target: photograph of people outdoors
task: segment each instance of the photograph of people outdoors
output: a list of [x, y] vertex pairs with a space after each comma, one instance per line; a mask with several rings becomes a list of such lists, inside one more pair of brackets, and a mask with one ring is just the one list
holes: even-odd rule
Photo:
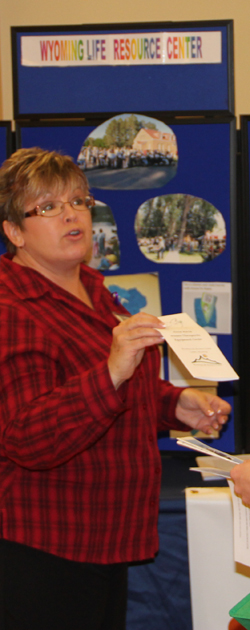
[[226, 228], [223, 216], [213, 205], [206, 200], [185, 194], [173, 194], [156, 197], [148, 200], [141, 205], [137, 212], [135, 222], [135, 231], [139, 248], [145, 257], [157, 263], [200, 263], [210, 261], [223, 252], [226, 246]]
[[153, 118], [136, 114], [122, 114], [114, 117], [98, 126], [84, 141], [77, 159], [78, 166], [85, 171], [91, 186], [104, 189], [140, 189], [155, 188], [163, 186], [175, 176], [177, 171], [178, 157], [177, 141], [174, 133], [165, 123]]
[[92, 250], [89, 259], [85, 262], [91, 267], [102, 271], [119, 269], [120, 261], [120, 247], [116, 223], [110, 207], [100, 201], [95, 200], [95, 205], [92, 209], [92, 232], [93, 236], [92, 241]]

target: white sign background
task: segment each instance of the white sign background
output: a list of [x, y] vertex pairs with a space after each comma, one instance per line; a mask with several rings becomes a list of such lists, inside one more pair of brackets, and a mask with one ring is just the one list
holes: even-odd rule
[[71, 66], [116, 65], [203, 64], [222, 63], [222, 36], [220, 31], [204, 32], [169, 31], [169, 32], [111, 34], [107, 35], [97, 34], [84, 35], [86, 34], [21, 36], [21, 66]]

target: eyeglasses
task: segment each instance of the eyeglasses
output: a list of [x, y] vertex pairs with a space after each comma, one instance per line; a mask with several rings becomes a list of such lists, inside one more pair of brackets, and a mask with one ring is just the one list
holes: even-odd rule
[[78, 196], [70, 200], [64, 202], [60, 200], [53, 200], [45, 202], [41, 205], [37, 205], [33, 210], [28, 211], [24, 213], [24, 217], [27, 218], [34, 216], [49, 217], [54, 217], [62, 213], [64, 209], [65, 204], [69, 204], [72, 208], [79, 211], [83, 211], [90, 210], [95, 204], [95, 198], [91, 195], [84, 197]]

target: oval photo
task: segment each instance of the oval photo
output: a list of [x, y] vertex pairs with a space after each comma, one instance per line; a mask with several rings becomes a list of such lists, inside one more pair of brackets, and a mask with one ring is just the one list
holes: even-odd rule
[[190, 264], [207, 262], [222, 254], [226, 246], [226, 228], [223, 216], [214, 206], [204, 199], [184, 194], [174, 194], [155, 197], [144, 202], [138, 209], [135, 220], [135, 231], [138, 245], [142, 254], [148, 259], [157, 263], [179, 263]]
[[102, 189], [147, 189], [161, 187], [165, 185], [176, 175], [178, 162], [178, 152], [176, 136], [166, 124], [154, 118], [137, 114], [122, 114], [114, 117], [98, 126], [85, 140], [78, 155], [77, 162], [80, 168], [86, 173], [90, 186]]
[[120, 246], [117, 227], [111, 208], [106, 204], [95, 199], [95, 205], [92, 209], [92, 249], [86, 262], [90, 267], [101, 271], [105, 271], [119, 269], [120, 263]]

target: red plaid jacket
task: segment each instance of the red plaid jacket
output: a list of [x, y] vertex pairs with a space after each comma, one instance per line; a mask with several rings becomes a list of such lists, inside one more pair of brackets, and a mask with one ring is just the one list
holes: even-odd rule
[[133, 561], [154, 557], [158, 547], [157, 524], [161, 469], [161, 461], [157, 446], [157, 429], [184, 428], [175, 418], [174, 413], [180, 390], [158, 379], [159, 367], [159, 354], [156, 348], [148, 349], [134, 376], [116, 391], [110, 378], [107, 363], [112, 336], [112, 328], [118, 323], [112, 311], [124, 312], [123, 306], [115, 306], [112, 295], [103, 287], [103, 277], [97, 272], [82, 265], [82, 280], [91, 297], [95, 311], [35, 271], [13, 263], [6, 253], [0, 260], [0, 356], [1, 370], [0, 393], [0, 493], [1, 537], [31, 546], [62, 557], [77, 561], [104, 563]]

